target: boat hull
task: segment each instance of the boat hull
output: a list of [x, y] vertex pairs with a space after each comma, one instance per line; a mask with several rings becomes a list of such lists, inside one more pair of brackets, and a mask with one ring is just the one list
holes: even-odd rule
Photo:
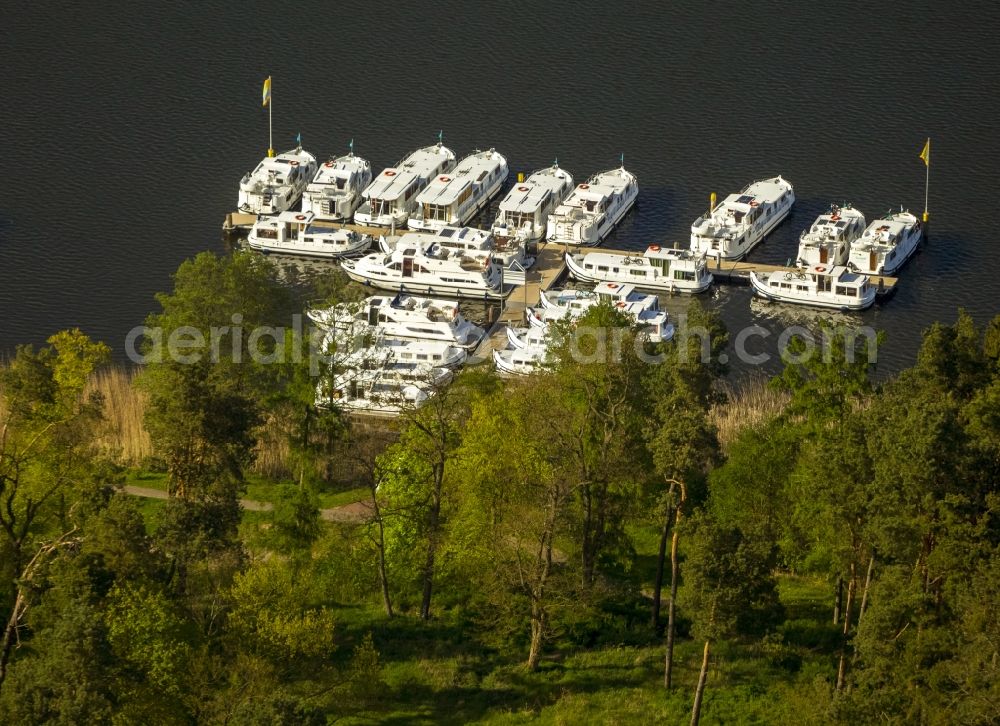
[[696, 281], [675, 280], [660, 278], [652, 281], [648, 279], [642, 280], [626, 278], [626, 276], [600, 272], [595, 270], [587, 270], [577, 262], [572, 254], [566, 253], [565, 260], [567, 269], [574, 278], [582, 281], [595, 283], [604, 282], [613, 282], [633, 285], [638, 289], [648, 290], [658, 292], [680, 292], [690, 294], [697, 294], [707, 291], [715, 280], [709, 272], [706, 277]]
[[750, 275], [751, 285], [754, 291], [759, 297], [772, 301], [825, 309], [833, 309], [848, 312], [857, 312], [867, 309], [874, 303], [876, 296], [875, 289], [870, 287], [868, 292], [864, 297], [854, 299], [843, 297], [825, 299], [820, 297], [803, 297], [786, 294], [771, 289], [764, 285], [753, 271]]

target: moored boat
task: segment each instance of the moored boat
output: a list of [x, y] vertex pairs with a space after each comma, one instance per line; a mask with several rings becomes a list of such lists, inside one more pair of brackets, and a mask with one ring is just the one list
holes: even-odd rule
[[260, 216], [248, 234], [247, 241], [250, 248], [266, 252], [328, 258], [338, 258], [363, 252], [371, 246], [372, 238], [356, 231], [317, 224], [312, 212], [301, 213], [288, 211], [275, 216]]
[[316, 157], [299, 147], [274, 156], [265, 157], [254, 170], [244, 175], [239, 184], [238, 208], [241, 212], [261, 215], [276, 214], [289, 210], [298, 202], [317, 169]]
[[837, 266], [847, 264], [851, 243], [863, 233], [866, 224], [864, 216], [861, 212], [849, 205], [840, 206], [832, 205], [829, 212], [819, 215], [809, 230], [803, 232], [800, 238], [797, 265], [804, 269], [820, 265]]
[[923, 231], [920, 221], [911, 213], [902, 209], [895, 213], [890, 212], [883, 217], [872, 222], [860, 237], [851, 244], [849, 266], [864, 274], [893, 276], [915, 252], [922, 237]]
[[536, 242], [544, 237], [549, 216], [562, 202], [574, 187], [573, 177], [556, 163], [551, 167], [534, 172], [523, 181], [514, 185], [500, 204], [498, 214], [491, 229], [499, 248], [511, 243], [525, 243]]
[[433, 178], [451, 171], [455, 162], [455, 153], [440, 142], [435, 145], [422, 148], [411, 153], [395, 166], [384, 169], [362, 193], [363, 201], [355, 212], [355, 222], [362, 225], [391, 227], [403, 227], [416, 205], [416, 197]]
[[416, 230], [439, 230], [446, 226], [463, 226], [471, 219], [499, 192], [509, 173], [506, 157], [491, 149], [487, 151], [477, 151], [461, 160], [452, 171], [433, 178], [416, 198], [416, 204], [408, 220], [408, 228]]
[[866, 276], [850, 270], [846, 266], [815, 265], [805, 270], [763, 273], [751, 271], [750, 275], [751, 285], [757, 295], [770, 300], [845, 311], [859, 311], [871, 306], [876, 296], [876, 289]]
[[406, 291], [412, 294], [441, 295], [453, 296], [457, 295], [481, 298], [500, 298], [508, 292], [502, 285], [501, 267], [489, 256], [473, 256], [442, 247], [432, 236], [410, 233], [402, 237], [390, 253], [373, 253], [356, 260], [345, 260], [341, 265], [350, 279], [383, 289]]
[[463, 316], [455, 302], [415, 296], [399, 292], [396, 296], [372, 296], [359, 303], [347, 303], [328, 308], [307, 311], [307, 315], [321, 327], [328, 329], [336, 327], [350, 332], [356, 328], [376, 328], [389, 338], [428, 340], [443, 342], [468, 350], [477, 346], [485, 334], [483, 328], [469, 321]]
[[611, 282], [633, 285], [638, 288], [654, 291], [696, 293], [704, 292], [712, 285], [713, 278], [707, 266], [705, 256], [696, 254], [688, 250], [671, 249], [651, 244], [642, 255], [625, 255], [599, 252], [579, 253], [567, 253], [565, 259], [568, 271], [575, 279], [592, 282]]
[[364, 158], [353, 154], [353, 141], [350, 154], [329, 160], [319, 165], [314, 177], [305, 190], [302, 201], [302, 212], [313, 212], [317, 219], [336, 221], [349, 221], [353, 216], [355, 211], [362, 201], [362, 192], [371, 184], [372, 174], [370, 163]]
[[727, 260], [740, 260], [788, 215], [795, 200], [793, 186], [780, 176], [751, 183], [738, 194], [732, 194], [693, 223], [691, 230], [690, 247], [694, 253]]
[[600, 244], [633, 205], [637, 197], [638, 189], [636, 177], [622, 166], [593, 176], [585, 183], [579, 184], [551, 214], [547, 221], [547, 239], [553, 243], [589, 246]]

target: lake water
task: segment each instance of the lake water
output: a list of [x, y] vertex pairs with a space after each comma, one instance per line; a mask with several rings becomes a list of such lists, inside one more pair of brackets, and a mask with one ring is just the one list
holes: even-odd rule
[[[963, 306], [982, 323], [1000, 311], [997, 188], [1000, 46], [996, 33], [1000, 12], [994, 3], [874, 4], [868, 2], [627, 6], [611, 2], [471, 4], [449, 0], [436, 3], [301, 3], [279, 7], [271, 3], [22, 3], [6, 7], [0, 34], [4, 162], [0, 182], [0, 351], [76, 325], [122, 352], [125, 333], [144, 319], [180, 262], [202, 250], [224, 250], [219, 225], [236, 204], [238, 179], [267, 151], [267, 113], [260, 103], [261, 80], [273, 75], [275, 147], [289, 149], [300, 131], [306, 148], [322, 157], [345, 152], [348, 140], [379, 169], [444, 132], [445, 142], [461, 156], [477, 147], [495, 147], [507, 156], [513, 171], [530, 171], [557, 160], [579, 180], [617, 164], [620, 153], [640, 181], [639, 202], [605, 246], [638, 249], [652, 242], [687, 242], [691, 222], [706, 208], [710, 191], [722, 197], [757, 179], [781, 173], [794, 184], [798, 200], [792, 215], [750, 257], [780, 264], [795, 254], [798, 234], [833, 201], [851, 201], [870, 219], [899, 204], [922, 212], [925, 169], [918, 156], [926, 136], [933, 137], [929, 240], [905, 270], [895, 298], [861, 317], [889, 333], [880, 368], [890, 371], [911, 363], [923, 329], [935, 320], [951, 322]], [[774, 330], [803, 315], [753, 303], [748, 287], [718, 286], [709, 299], [733, 330], [755, 322]]]

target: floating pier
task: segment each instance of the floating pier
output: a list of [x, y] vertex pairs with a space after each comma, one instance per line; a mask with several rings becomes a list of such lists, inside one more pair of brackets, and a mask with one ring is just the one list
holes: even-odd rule
[[[518, 318], [525, 308], [537, 304], [540, 290], [547, 290], [567, 273], [564, 256], [569, 249], [566, 245], [542, 242], [538, 244], [535, 264], [524, 273], [524, 282], [517, 278], [505, 280], [505, 288], [522, 288], [509, 292], [499, 321]], [[749, 285], [751, 272], [764, 273], [785, 273], [796, 274], [801, 272], [800, 268], [753, 262], [717, 260], [708, 259], [708, 267], [716, 282]], [[346, 224], [324, 221], [315, 221], [311, 224], [337, 229], [342, 228], [351, 230], [377, 238], [392, 233], [389, 228]], [[256, 215], [234, 212], [226, 215], [223, 230], [228, 234], [249, 229], [257, 219]], [[886, 276], [870, 276], [871, 283], [876, 286], [879, 297], [887, 296], [895, 291], [898, 278]], [[642, 256], [643, 250], [622, 250], [603, 248], [574, 248], [574, 252], [586, 254], [591, 251], [624, 256]], [[397, 234], [404, 234], [407, 230], [403, 228], [395, 230]]]

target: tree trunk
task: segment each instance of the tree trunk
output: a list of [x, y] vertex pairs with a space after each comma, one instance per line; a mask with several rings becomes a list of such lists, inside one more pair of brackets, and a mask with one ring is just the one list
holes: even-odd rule
[[833, 624], [838, 625], [840, 621], [840, 613], [842, 604], [843, 590], [843, 579], [842, 575], [838, 575], [836, 587], [834, 608], [833, 611]]
[[428, 620], [430, 616], [430, 610], [433, 588], [433, 582], [440, 515], [443, 472], [443, 465], [435, 466], [435, 475], [434, 490], [429, 515], [427, 552], [424, 571], [424, 579], [420, 615], [421, 620]]
[[710, 641], [706, 640], [704, 646], [703, 659], [694, 699], [690, 724], [693, 726], [698, 726], [703, 695], [706, 683], [710, 651]]
[[679, 582], [679, 562], [678, 555], [679, 529], [683, 511], [683, 506], [686, 499], [686, 486], [680, 482], [680, 500], [674, 510], [674, 520], [670, 554], [671, 560], [671, 570], [670, 593], [668, 604], [668, 621], [667, 625], [664, 682], [664, 688], [669, 690], [672, 686], [672, 672], [673, 652], [675, 636], [675, 617], [677, 597]]
[[672, 508], [668, 507], [663, 523], [659, 543], [656, 568], [653, 591], [653, 599], [651, 623], [654, 633], [661, 634], [660, 619], [662, 588], [666, 557], [667, 543], [670, 532], [670, 525], [673, 515]]
[[865, 612], [868, 600], [869, 591], [875, 562], [874, 552], [870, 557], [865, 580], [862, 597], [857, 620], [858, 626], [860, 624]]
[[4, 631], [2, 641], [0, 641], [0, 687], [1, 689], [5, 679], [10, 656], [12, 650], [17, 636], [17, 629], [20, 623], [20, 619], [23, 613], [25, 602], [23, 595], [19, 587], [13, 608]]
[[531, 636], [529, 653], [526, 666], [529, 671], [536, 671], [539, 663], [544, 636], [545, 620], [545, 615], [540, 603], [535, 598], [532, 603], [531, 620]]
[[841, 691], [845, 685], [848, 642], [852, 608], [856, 589], [856, 568], [853, 562], [851, 564], [851, 576], [848, 585], [848, 589], [846, 603], [843, 618], [843, 627], [842, 631], [843, 639], [839, 659], [836, 683], [836, 690]]
[[376, 546], [378, 558], [378, 571], [384, 607], [387, 617], [392, 618], [394, 613], [391, 600], [386, 566], [384, 525], [377, 499], [375, 487], [373, 485], [372, 490], [372, 500], [374, 516], [378, 531], [378, 538], [376, 542]]

